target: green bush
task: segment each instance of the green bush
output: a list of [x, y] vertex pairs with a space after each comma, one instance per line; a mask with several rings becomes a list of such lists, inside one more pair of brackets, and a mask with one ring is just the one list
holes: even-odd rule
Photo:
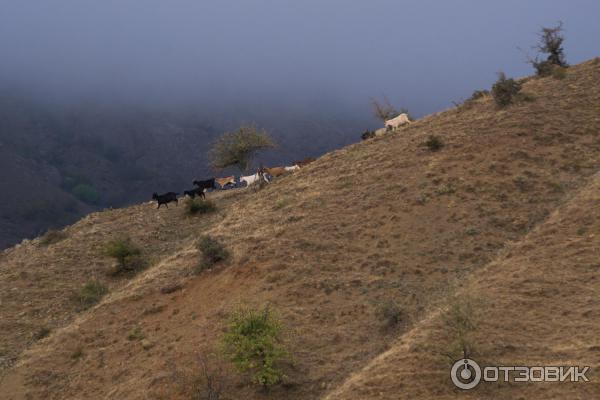
[[199, 272], [206, 268], [209, 268], [216, 264], [227, 260], [230, 255], [227, 249], [218, 241], [207, 235], [201, 237], [198, 243], [198, 248], [201, 253], [201, 260], [199, 268], [197, 272]]
[[71, 191], [73, 195], [79, 199], [79, 200], [88, 204], [96, 204], [100, 198], [99, 194], [96, 189], [92, 186], [88, 184], [84, 183], [80, 183], [73, 187]]
[[521, 84], [513, 79], [511, 78], [507, 78], [503, 72], [498, 73], [498, 79], [492, 88], [492, 95], [497, 105], [504, 107], [512, 103], [515, 96], [520, 92], [521, 88]]
[[433, 152], [438, 151], [444, 147], [444, 144], [442, 140], [438, 136], [434, 135], [430, 135], [427, 140], [426, 139], [425, 145], [429, 150]]
[[250, 167], [255, 156], [260, 151], [275, 147], [275, 143], [270, 135], [267, 131], [258, 129], [255, 125], [243, 125], [235, 131], [222, 134], [214, 143], [209, 155], [211, 166], [216, 169], [222, 169], [230, 166], [234, 166], [238, 167], [240, 171], [245, 172]]
[[269, 308], [266, 306], [259, 310], [249, 309], [240, 309], [232, 314], [227, 330], [222, 340], [224, 354], [240, 372], [249, 373], [252, 383], [267, 388], [281, 382], [284, 375], [278, 364], [287, 357], [288, 353], [285, 349], [280, 339], [282, 328], [281, 322]]
[[213, 212], [216, 210], [216, 204], [212, 200], [208, 200], [197, 197], [195, 198], [188, 198], [185, 203], [185, 209], [187, 213], [191, 215], [200, 214], [205, 214]]
[[88, 281], [74, 296], [74, 300], [82, 311], [89, 308], [100, 302], [101, 299], [108, 293], [108, 289], [101, 282], [97, 281]]
[[106, 255], [116, 259], [118, 263], [116, 268], [113, 272], [114, 275], [125, 273], [134, 273], [146, 267], [145, 264], [141, 257], [141, 250], [127, 237], [120, 237], [112, 240], [105, 245], [104, 252]]

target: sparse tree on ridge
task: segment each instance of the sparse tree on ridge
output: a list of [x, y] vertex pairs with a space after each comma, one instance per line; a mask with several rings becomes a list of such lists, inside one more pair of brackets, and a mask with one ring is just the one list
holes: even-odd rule
[[541, 76], [545, 76], [550, 75], [555, 67], [568, 67], [564, 52], [563, 43], [565, 39], [563, 33], [563, 29], [562, 22], [560, 22], [555, 27], [543, 27], [539, 35], [539, 44], [534, 47], [539, 52], [543, 54], [547, 54], [546, 60], [539, 61], [538, 57], [530, 61], [530, 62], [536, 70], [537, 74]]
[[373, 112], [376, 118], [380, 119], [384, 122], [387, 120], [391, 119], [400, 114], [391, 104], [388, 99], [384, 96], [382, 102], [374, 98], [371, 99], [371, 103], [373, 108]]
[[256, 154], [260, 151], [275, 147], [275, 143], [269, 133], [263, 129], [258, 129], [254, 123], [240, 126], [237, 130], [222, 134], [214, 143], [209, 155], [211, 166], [216, 169], [223, 169], [231, 166], [235, 166], [242, 172], [247, 172], [251, 166]]

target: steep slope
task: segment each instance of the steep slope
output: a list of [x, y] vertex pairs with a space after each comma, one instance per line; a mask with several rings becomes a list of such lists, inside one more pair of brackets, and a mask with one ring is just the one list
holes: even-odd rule
[[[498, 111], [490, 98], [425, 118], [395, 134], [333, 151], [297, 173], [282, 178], [261, 191], [242, 190], [212, 195], [220, 207], [217, 215], [187, 218], [180, 207], [157, 211], [148, 204], [96, 214], [67, 229], [69, 238], [45, 250], [37, 240], [3, 253], [0, 271], [1, 320], [14, 322], [3, 327], [1, 339], [17, 362], [3, 373], [0, 389], [9, 399], [36, 398], [60, 399], [79, 398], [175, 398], [182, 393], [174, 369], [192, 368], [198, 354], [211, 354], [222, 332], [227, 312], [241, 302], [256, 305], [272, 303], [289, 329], [288, 342], [295, 363], [286, 367], [290, 381], [266, 394], [244, 384], [243, 377], [233, 373], [227, 386], [227, 398], [372, 398], [375, 393], [393, 396], [369, 378], [402, 376], [412, 365], [385, 364], [386, 354], [399, 352], [408, 338], [424, 336], [435, 327], [436, 311], [458, 282], [468, 276], [489, 275], [490, 264], [508, 249], [531, 237], [531, 229], [555, 217], [554, 210], [570, 205], [575, 193], [582, 192], [597, 170], [600, 153], [600, 63], [597, 59], [569, 69], [566, 79], [528, 79], [523, 90], [536, 99]], [[101, 274], [110, 266], [97, 251], [111, 236], [126, 233], [142, 244], [153, 266], [130, 281], [116, 281]], [[202, 231], [221, 239], [233, 253], [233, 259], [226, 265], [194, 277], [188, 273], [199, 260], [195, 242]], [[111, 286], [111, 294], [93, 309], [77, 315], [67, 296], [94, 273]], [[389, 330], [377, 310], [391, 301], [401, 309], [401, 323]], [[53, 334], [35, 343], [15, 338], [30, 337], [43, 324], [53, 325]], [[422, 145], [431, 133], [441, 137], [446, 147], [434, 153]], [[432, 381], [427, 377], [415, 380], [413, 397], [433, 395], [425, 389]], [[146, 337], [144, 344], [126, 338], [136, 326]], [[159, 289], [178, 284], [182, 289], [166, 294]], [[24, 316], [31, 316], [29, 326], [17, 326]], [[381, 365], [376, 376], [364, 372]], [[561, 285], [549, 292], [561, 296]], [[510, 333], [512, 320], [502, 320]], [[45, 289], [60, 286], [60, 293]], [[444, 359], [436, 371], [448, 366]], [[449, 390], [447, 380], [439, 391]], [[516, 318], [514, 327], [526, 321]]]
[[[519, 242], [506, 248], [497, 259], [472, 275], [458, 296], [476, 296], [477, 325], [470, 340], [476, 351], [469, 356], [483, 365], [504, 366], [591, 366], [588, 383], [480, 383], [475, 389], [460, 393], [460, 398], [472, 399], [487, 398], [507, 399], [524, 398], [570, 398], [591, 399], [600, 396], [600, 386], [598, 370], [600, 366], [600, 342], [596, 317], [600, 311], [600, 265], [598, 261], [600, 250], [600, 174], [596, 174], [593, 180], [566, 204], [560, 207], [541, 225]], [[429, 399], [456, 398], [460, 391], [449, 380], [451, 363], [442, 357], [449, 348], [452, 339], [444, 316], [450, 311], [444, 309], [433, 313], [419, 325], [402, 336], [390, 350], [381, 355], [328, 396], [328, 400], [369, 398], [388, 399]]]

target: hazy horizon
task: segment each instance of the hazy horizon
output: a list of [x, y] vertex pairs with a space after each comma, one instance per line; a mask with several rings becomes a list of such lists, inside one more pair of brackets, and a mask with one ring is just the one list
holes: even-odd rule
[[285, 109], [338, 104], [340, 108], [369, 115], [369, 98], [385, 95], [398, 107], [405, 107], [418, 116], [449, 107], [452, 103], [468, 97], [474, 89], [489, 87], [501, 69], [513, 77], [532, 73], [525, 54], [536, 42], [539, 29], [563, 20], [566, 36], [565, 49], [569, 63], [577, 63], [600, 54], [600, 25], [588, 16], [600, 14], [600, 3], [581, 0], [569, 3], [554, 1], [507, 1], [501, 2], [461, 1], [449, 3], [392, 1], [348, 2], [340, 1], [289, 3], [265, 0], [204, 2], [182, 1], [88, 1], [59, 0], [51, 2], [2, 1], [0, 8], [0, 49], [4, 57], [0, 67], [0, 87], [24, 90], [54, 102], [107, 101], [175, 108], [194, 104], [219, 109], [229, 105], [265, 107], [275, 104]]

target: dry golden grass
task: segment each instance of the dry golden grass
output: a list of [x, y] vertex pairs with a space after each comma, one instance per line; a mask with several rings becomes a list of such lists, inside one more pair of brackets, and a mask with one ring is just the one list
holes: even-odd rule
[[[209, 195], [218, 205], [217, 213], [193, 217], [186, 216], [182, 207], [157, 210], [148, 204], [93, 214], [67, 229], [68, 238], [44, 249], [35, 241], [4, 252], [0, 269], [0, 346], [17, 364], [4, 369], [0, 390], [9, 399], [37, 398], [66, 399], [72, 398], [169, 399], [183, 398], [169, 372], [172, 365], [193, 366], [198, 354], [210, 354], [221, 336], [228, 312], [240, 303], [256, 306], [269, 302], [292, 332], [286, 340], [295, 363], [286, 366], [287, 383], [265, 394], [245, 384], [244, 376], [233, 375], [225, 390], [226, 398], [281, 399], [451, 398], [456, 395], [448, 380], [448, 360], [442, 355], [449, 340], [444, 328], [445, 300], [461, 290], [480, 292], [485, 315], [472, 339], [482, 360], [582, 363], [597, 365], [594, 315], [600, 313], [595, 287], [598, 241], [597, 174], [600, 154], [600, 65], [592, 61], [569, 69], [565, 79], [529, 79], [522, 90], [536, 99], [498, 110], [490, 97], [417, 121], [394, 134], [352, 145], [334, 152], [260, 190], [239, 190]], [[106, 277], [111, 261], [100, 255], [103, 243], [115, 234], [128, 235], [140, 245], [152, 266], [130, 280]], [[499, 398], [599, 397], [598, 386], [591, 384], [580, 386], [493, 386], [471, 395]], [[191, 273], [199, 258], [196, 241], [201, 234], [211, 235], [227, 246], [233, 256], [226, 264], [195, 276]], [[79, 314], [67, 295], [92, 277], [108, 285], [111, 293], [92, 309]], [[392, 302], [402, 315], [396, 329], [388, 329], [379, 309]], [[445, 147], [433, 153], [424, 144], [431, 134], [442, 138]], [[29, 338], [44, 325], [52, 330], [50, 336], [35, 343]], [[137, 328], [144, 332], [144, 341], [127, 341], [127, 334]], [[562, 302], [568, 298], [584, 309], [570, 312]], [[558, 332], [563, 329], [576, 335], [566, 340]], [[427, 367], [426, 374], [416, 368], [421, 363]]]

